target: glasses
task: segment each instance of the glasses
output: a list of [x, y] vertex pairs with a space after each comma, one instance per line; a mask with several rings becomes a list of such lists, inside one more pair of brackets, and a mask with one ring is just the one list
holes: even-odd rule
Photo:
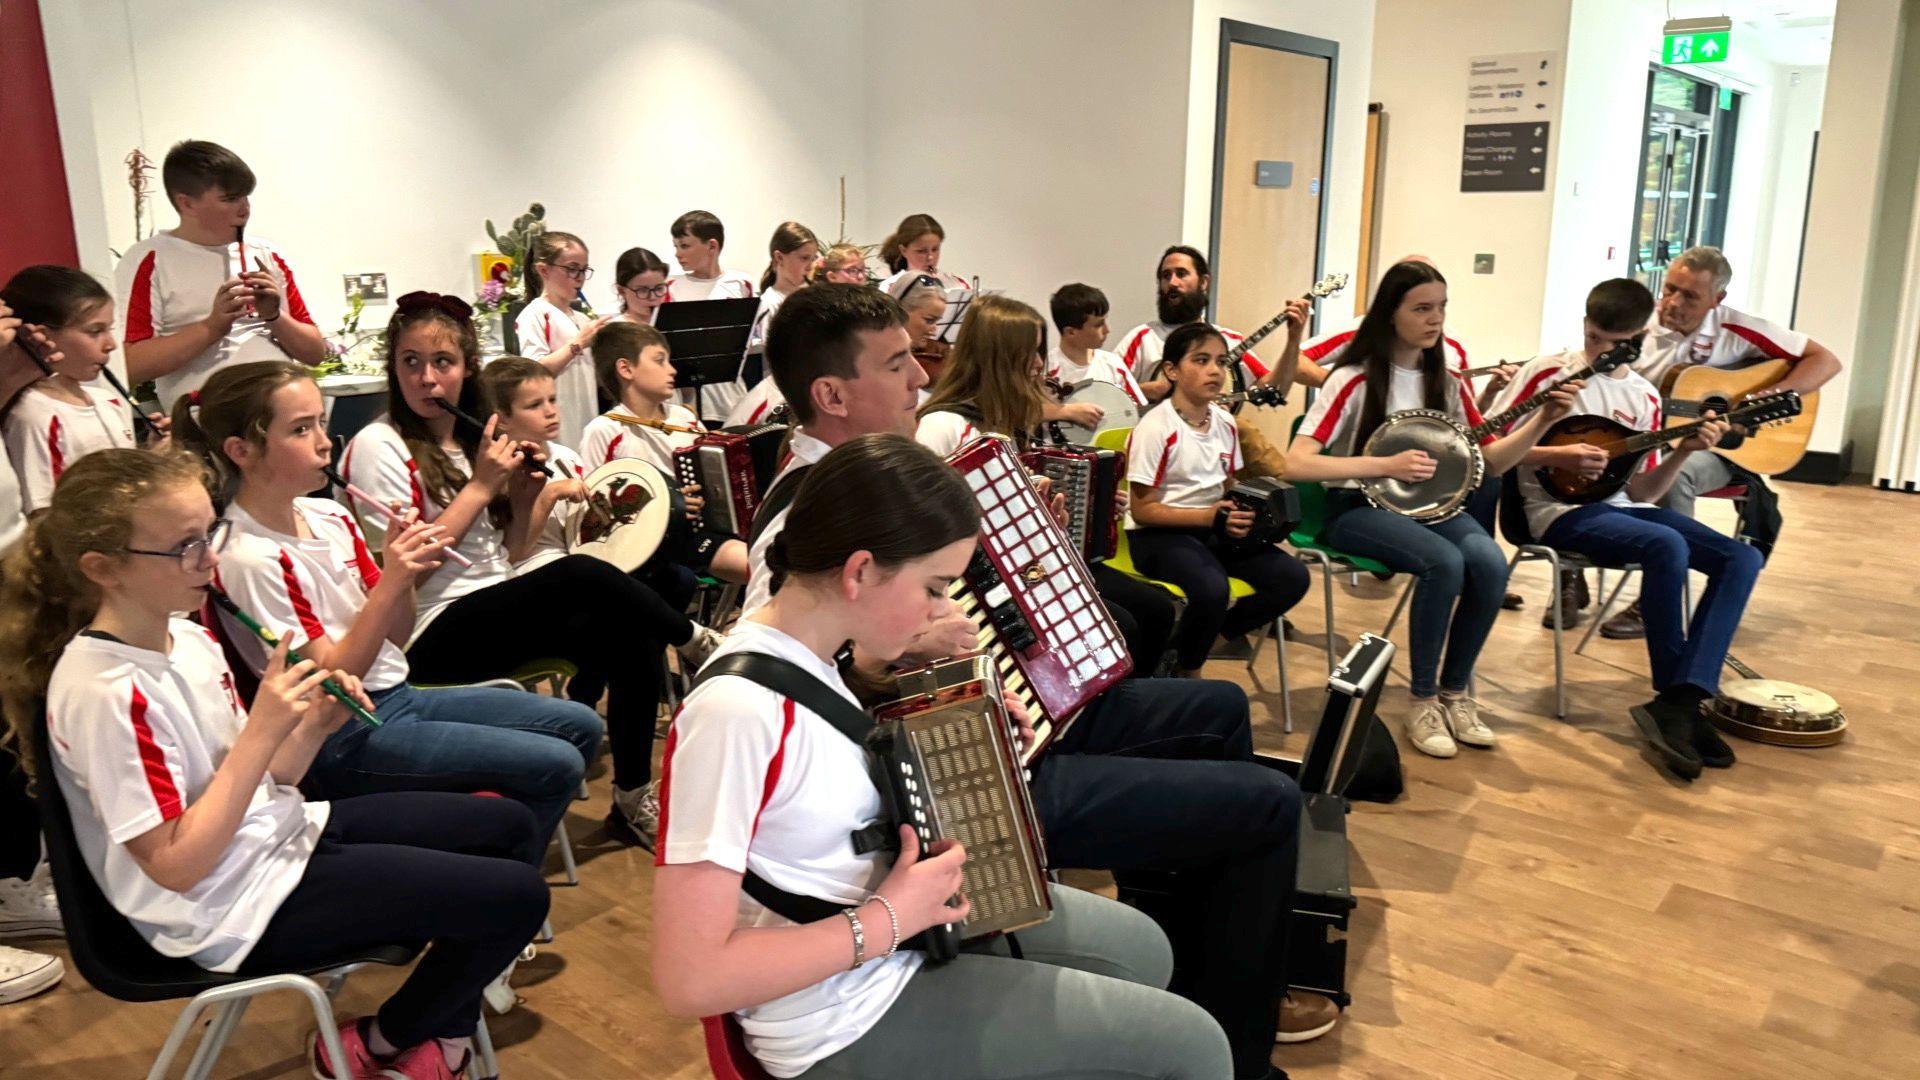
[[125, 554], [172, 558], [179, 561], [182, 570], [190, 572], [204, 568], [209, 563], [209, 556], [222, 551], [232, 525], [227, 519], [218, 519], [204, 538], [187, 541], [174, 550], [160, 551], [127, 547], [119, 550]]
[[573, 279], [584, 282], [592, 277], [594, 270], [589, 266], [579, 266], [571, 264], [560, 263], [558, 264], [548, 264], [553, 268], [563, 272]]
[[664, 283], [651, 286], [621, 286], [628, 291], [640, 297], [651, 299], [660, 299], [666, 297], [670, 285]]

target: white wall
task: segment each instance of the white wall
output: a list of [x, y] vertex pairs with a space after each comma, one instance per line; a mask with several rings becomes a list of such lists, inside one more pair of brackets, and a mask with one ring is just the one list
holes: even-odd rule
[[1187, 4], [1157, 0], [969, 0], [901, 0], [868, 10], [866, 43], [849, 70], [865, 74], [869, 99], [864, 237], [878, 243], [907, 213], [931, 212], [948, 232], [940, 266], [1002, 288], [1046, 312], [1047, 297], [1060, 285], [1076, 280], [1094, 284], [1109, 294], [1116, 333], [1146, 318], [1152, 311], [1154, 259], [1180, 235], [1186, 116]]
[[[1326, 166], [1322, 189], [1327, 202], [1324, 267], [1327, 272], [1354, 271], [1358, 266], [1367, 109], [1373, 65], [1374, 0], [1344, 0], [1338, 3], [1317, 3], [1304, 0], [1194, 0], [1186, 102], [1185, 185], [1180, 240], [1206, 250], [1211, 228], [1213, 170], [1221, 19], [1229, 19], [1332, 41], [1340, 45], [1334, 100], [1333, 154]], [[1320, 313], [1320, 328], [1344, 326], [1352, 310], [1344, 296]], [[1151, 274], [1151, 255], [1144, 266]]]
[[1785, 320], [1792, 313], [1803, 223], [1805, 219], [1814, 136], [1819, 128], [1828, 68], [1824, 66], [1775, 66], [1773, 74], [1773, 131], [1769, 139], [1773, 157], [1762, 164], [1772, 178], [1772, 187], [1757, 230], [1769, 239], [1761, 249], [1765, 257], [1745, 275], [1750, 288], [1748, 300], [1754, 310]]
[[[1556, 117], [1550, 136], [1547, 192], [1461, 193], [1460, 166], [1470, 56], [1488, 54], [1566, 49], [1567, 5], [1529, 0], [1483, 0], [1472, 19], [1437, 19], [1427, 0], [1378, 0], [1373, 56], [1372, 100], [1382, 103], [1388, 118], [1378, 230], [1381, 269], [1403, 255], [1417, 252], [1432, 257], [1449, 281], [1449, 332], [1465, 344], [1475, 362], [1532, 356], [1542, 344], [1565, 336], [1543, 333], [1541, 323], [1554, 195], [1556, 146], [1564, 156], [1569, 128]], [[1495, 254], [1494, 274], [1472, 274], [1474, 253]], [[1563, 92], [1560, 117], [1570, 108]]]
[[[401, 4], [354, 0], [262, 7], [236, 0], [67, 0], [47, 5], [49, 54], [71, 171], [91, 171], [104, 203], [82, 205], [86, 185], [73, 189], [88, 265], [101, 269], [101, 239], [122, 251], [134, 239], [122, 159], [136, 142], [157, 160], [181, 137], [209, 138], [239, 151], [259, 176], [252, 230], [288, 249], [322, 328], [334, 327], [344, 306], [341, 273], [385, 270], [394, 295], [419, 287], [471, 294], [471, 254], [489, 246], [481, 222], [505, 223], [538, 199], [552, 227], [582, 234], [598, 272], [587, 293], [597, 306], [612, 303], [612, 263], [623, 248], [640, 243], [670, 258], [669, 223], [696, 206], [717, 212], [730, 228], [726, 264], [758, 275], [765, 265], [765, 239], [779, 221], [796, 217], [831, 239], [838, 225], [838, 176], [848, 175], [851, 221], [861, 220], [866, 130], [860, 60], [867, 4], [849, 0], [789, 4], [774, 0], [575, 0], [531, 33], [529, 5], [501, 0], [414, 0]], [[234, 28], [268, 20], [274, 32], [248, 34], [245, 48], [234, 46]], [[92, 124], [90, 145], [70, 135]], [[156, 198], [163, 228], [174, 219]]]

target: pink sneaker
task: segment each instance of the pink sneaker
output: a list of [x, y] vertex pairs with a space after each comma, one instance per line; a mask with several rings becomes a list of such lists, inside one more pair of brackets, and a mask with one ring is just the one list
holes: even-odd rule
[[465, 1080], [473, 1055], [468, 1051], [457, 1069], [448, 1069], [439, 1039], [431, 1039], [406, 1051], [390, 1066], [387, 1075], [398, 1080]]
[[325, 1045], [317, 1031], [312, 1038], [308, 1060], [312, 1075], [320, 1080], [385, 1080], [391, 1075], [383, 1064], [377, 1060], [364, 1041], [359, 1018], [342, 1022], [338, 1028], [338, 1035], [350, 1070], [344, 1077], [336, 1071], [329, 1060]]

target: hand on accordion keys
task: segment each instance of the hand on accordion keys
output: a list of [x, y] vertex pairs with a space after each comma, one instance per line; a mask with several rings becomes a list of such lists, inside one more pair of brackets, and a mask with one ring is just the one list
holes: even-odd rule
[[700, 521], [705, 502], [700, 493], [701, 489], [698, 483], [690, 483], [680, 488], [681, 493], [685, 496], [685, 512], [688, 519], [696, 523]]
[[1019, 751], [1024, 755], [1033, 746], [1037, 736], [1032, 717], [1024, 703], [1010, 690], [1002, 689], [1002, 700], [1008, 715], [1014, 726]]
[[966, 854], [960, 842], [950, 839], [937, 840], [923, 858], [917, 831], [910, 825], [899, 826], [900, 848], [891, 872], [875, 891], [892, 903], [898, 918], [900, 940], [904, 941], [931, 927], [964, 922], [970, 912], [971, 904], [961, 892]]
[[1068, 529], [1069, 524], [1065, 493], [1054, 493], [1052, 478], [1041, 474], [1031, 473], [1030, 478], [1037, 492], [1059, 526]]

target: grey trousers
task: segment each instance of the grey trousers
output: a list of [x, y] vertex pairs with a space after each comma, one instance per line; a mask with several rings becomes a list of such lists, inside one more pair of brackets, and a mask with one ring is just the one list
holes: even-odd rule
[[1230, 1080], [1233, 1068], [1226, 1036], [1201, 1007], [1165, 991], [1173, 966], [1167, 938], [1147, 916], [1125, 905], [1074, 888], [1052, 887], [1055, 910], [1050, 922], [1015, 934], [1025, 959], [1012, 960], [1003, 939], [970, 948], [948, 964], [923, 967], [877, 1024], [855, 1042], [800, 1075], [811, 1080], [899, 1080], [961, 1080], [1041, 1078], [1048, 1080]]
[[1695, 517], [1695, 501], [1700, 494], [1727, 486], [1734, 480], [1725, 460], [1715, 453], [1693, 453], [1683, 464], [1669, 491], [1658, 504], [1684, 516]]

